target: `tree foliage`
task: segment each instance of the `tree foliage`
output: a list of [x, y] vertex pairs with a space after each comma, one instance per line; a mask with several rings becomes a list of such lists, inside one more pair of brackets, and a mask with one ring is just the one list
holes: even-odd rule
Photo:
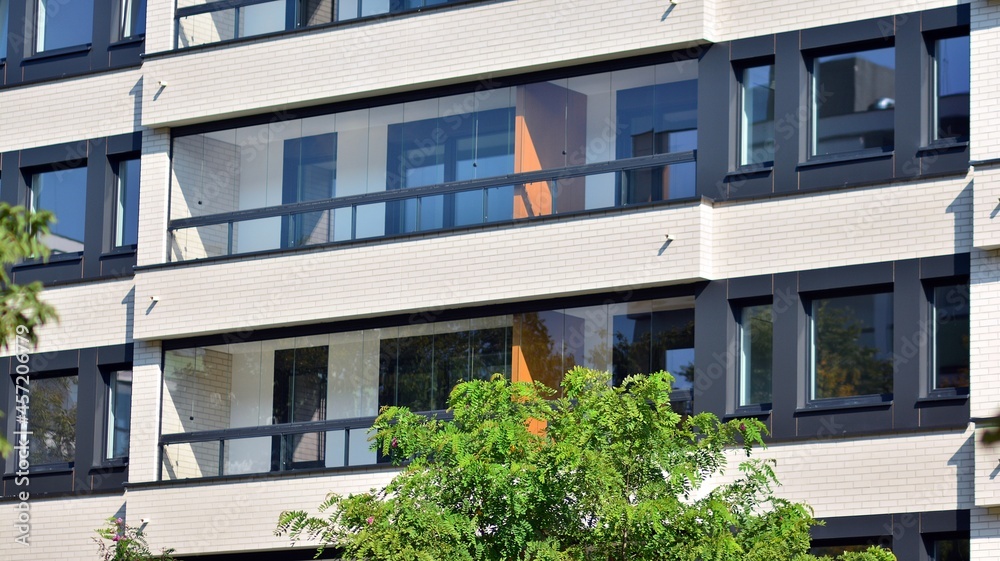
[[[384, 409], [374, 425], [376, 450], [405, 466], [385, 489], [343, 497], [332, 493], [320, 506], [318, 517], [302, 511], [283, 512], [275, 534], [311, 540], [342, 550], [345, 559], [388, 560], [487, 560], [560, 561], [594, 560], [747, 561], [808, 561], [809, 527], [815, 523], [807, 506], [778, 498], [771, 491], [776, 482], [772, 463], [751, 458], [752, 447], [762, 444], [764, 425], [756, 420], [721, 422], [709, 413], [680, 417], [670, 406], [671, 376], [665, 373], [628, 377], [620, 387], [611, 387], [609, 374], [576, 367], [564, 378], [562, 396], [552, 400], [554, 391], [539, 383], [510, 383], [501, 377], [459, 384], [448, 399], [454, 420], [429, 419], [398, 407]], [[726, 469], [726, 453], [735, 447], [745, 455], [737, 476], [721, 486], [705, 483]], [[882, 550], [842, 559], [856, 561], [887, 561], [895, 558]], [[542, 421], [545, 431], [530, 429]]]
[[5, 203], [0, 203], [0, 267], [0, 297], [3, 301], [3, 309], [0, 313], [0, 335], [4, 347], [8, 347], [14, 337], [18, 326], [27, 327], [27, 339], [33, 344], [37, 343], [36, 329], [48, 322], [57, 319], [56, 310], [39, 298], [43, 285], [37, 281], [24, 285], [17, 285], [12, 282], [8, 266], [30, 258], [48, 259], [51, 250], [40, 240], [50, 233], [49, 223], [54, 221], [53, 214], [47, 211], [31, 212], [20, 206], [12, 207]]
[[[6, 203], [0, 203], [0, 296], [3, 306], [0, 316], [0, 347], [9, 348], [19, 332], [31, 346], [37, 344], [37, 329], [46, 323], [57, 319], [56, 310], [39, 298], [43, 285], [37, 281], [24, 285], [14, 284], [10, 275], [9, 266], [30, 258], [48, 259], [51, 250], [40, 240], [50, 233], [49, 223], [54, 221], [53, 215], [48, 211], [32, 212], [20, 206], [12, 207]], [[0, 435], [0, 455], [6, 456], [11, 450], [10, 444]]]

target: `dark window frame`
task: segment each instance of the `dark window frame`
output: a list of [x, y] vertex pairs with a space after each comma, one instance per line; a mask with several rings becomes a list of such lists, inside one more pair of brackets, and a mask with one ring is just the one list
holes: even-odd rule
[[[921, 51], [925, 59], [924, 70], [927, 74], [927, 82], [928, 86], [922, 94], [927, 98], [923, 104], [925, 111], [926, 126], [922, 132], [921, 148], [925, 150], [937, 148], [959, 147], [967, 145], [970, 140], [969, 136], [954, 136], [939, 138], [937, 134], [938, 122], [938, 112], [936, 111], [938, 104], [937, 78], [938, 62], [937, 43], [942, 40], [962, 38], [971, 38], [967, 25], [945, 29], [925, 31], [922, 35], [925, 49]], [[971, 120], [971, 106], [966, 113], [966, 117]], [[971, 67], [970, 69], [970, 91], [971, 89]], [[971, 65], [971, 45], [970, 47], [970, 67]]]
[[[824, 409], [832, 407], [868, 406], [892, 403], [895, 393], [867, 394], [821, 398], [815, 398], [816, 370], [816, 336], [817, 322], [815, 305], [817, 301], [847, 297], [887, 295], [892, 297], [893, 314], [897, 305], [895, 301], [894, 285], [883, 285], [861, 286], [835, 290], [809, 293], [800, 293], [803, 302], [806, 316], [805, 383], [802, 390], [805, 396], [806, 409]], [[893, 357], [895, 352], [894, 336], [892, 337]]]
[[[966, 399], [970, 393], [970, 386], [958, 387], [936, 388], [937, 364], [936, 354], [937, 322], [937, 314], [936, 289], [940, 288], [965, 286], [968, 291], [972, 288], [968, 277], [964, 276], [954, 277], [937, 278], [924, 281], [924, 288], [926, 299], [927, 345], [924, 353], [926, 362], [926, 374], [922, 377], [921, 384], [924, 389], [921, 397], [929, 399]], [[966, 299], [967, 311], [971, 311], [971, 295]]]
[[[74, 446], [73, 459], [65, 462], [51, 462], [38, 464], [31, 462], [30, 473], [53, 473], [72, 472], [79, 464], [80, 447], [79, 443], [81, 426], [80, 421], [81, 413], [79, 407], [83, 390], [80, 373], [77, 369], [29, 372], [27, 387], [29, 392], [24, 394], [17, 391], [12, 392], [9, 411], [16, 412], [18, 403], [17, 396], [26, 395], [29, 399], [27, 416], [29, 420], [28, 430], [32, 429], [30, 424], [31, 414], [31, 399], [37, 402], [33, 395], [32, 385], [36, 384], [39, 380], [50, 380], [66, 378], [76, 378], [76, 398], [77, 410], [73, 438]], [[11, 476], [17, 471], [18, 455], [15, 450], [8, 459], [4, 477]], [[17, 414], [10, 414], [7, 422], [8, 434], [12, 436], [17, 429]], [[39, 439], [39, 435], [32, 434], [28, 437], [29, 447], [33, 447]], [[9, 377], [10, 383], [13, 387], [17, 387], [16, 379], [20, 376], [12, 373]], [[16, 444], [13, 438], [9, 438], [11, 444]]]
[[736, 86], [735, 131], [735, 150], [734, 159], [730, 168], [736, 172], [763, 172], [774, 167], [775, 131], [773, 130], [776, 107], [775, 101], [776, 96], [772, 96], [771, 102], [772, 124], [772, 151], [770, 160], [759, 162], [744, 162], [744, 151], [748, 148], [744, 145], [747, 139], [744, 121], [744, 112], [746, 100], [746, 86], [745, 82], [746, 72], [751, 69], [770, 66], [773, 80], [776, 69], [775, 58], [773, 55], [731, 61]]
[[[129, 453], [117, 456], [111, 448], [115, 443], [111, 442], [113, 410], [116, 404], [115, 389], [117, 377], [120, 373], [127, 372], [133, 377], [129, 384], [134, 385], [134, 373], [130, 364], [100, 367], [100, 376], [101, 384], [98, 388], [99, 399], [96, 409], [99, 413], [103, 411], [102, 422], [98, 423], [98, 428], [102, 430], [103, 438], [97, 439], [100, 444], [100, 449], [95, 452], [95, 467], [120, 466], [128, 466]], [[131, 433], [131, 398], [130, 400], [129, 424], [128, 433], [130, 439]]]
[[818, 153], [819, 106], [817, 104], [817, 89], [818, 63], [819, 59], [832, 56], [847, 55], [885, 49], [892, 49], [893, 59], [893, 91], [897, 83], [896, 72], [898, 53], [894, 36], [888, 36], [881, 39], [846, 43], [810, 50], [802, 50], [806, 68], [807, 86], [805, 103], [802, 108], [807, 112], [807, 136], [805, 140], [805, 158], [802, 164], [823, 163], [871, 157], [879, 157], [894, 153], [897, 145], [895, 137], [895, 97], [893, 108], [893, 146], [869, 147], [859, 149], [826, 153]]
[[[136, 162], [141, 176], [141, 159], [139, 153], [129, 153], [124, 155], [109, 156], [109, 163], [110, 167], [108, 192], [109, 204], [105, 210], [108, 226], [108, 239], [103, 249], [105, 254], [111, 253], [132, 252], [136, 250], [138, 242], [138, 207], [136, 207], [136, 243], [118, 243], [119, 234], [118, 229], [120, 217], [118, 207], [119, 197], [122, 186], [123, 172], [123, 167], [128, 162]], [[137, 195], [141, 201], [141, 181], [137, 178]]]
[[[744, 310], [751, 307], [764, 306], [771, 307], [772, 320], [774, 316], [773, 297], [759, 297], [750, 299], [729, 300], [735, 330], [734, 378], [733, 410], [735, 416], [760, 415], [771, 411], [773, 404], [773, 381], [774, 365], [772, 356], [771, 375], [772, 385], [771, 400], [767, 402], [755, 403], [742, 403], [743, 385], [744, 381], [743, 344], [745, 329], [742, 316]], [[772, 324], [772, 354], [773, 348], [774, 333]]]
[[[89, 174], [88, 161], [85, 157], [77, 160], [69, 160], [45, 165], [22, 168], [21, 172], [26, 187], [25, 198], [25, 206], [33, 211], [46, 209], [35, 209], [35, 203], [36, 191], [37, 187], [34, 183], [37, 176], [43, 174], [82, 169], [85, 173], [84, 184], [82, 185], [84, 202], [86, 201], [89, 181]], [[83, 232], [84, 240], [81, 241], [83, 248], [76, 252], [53, 253], [51, 258], [64, 259], [82, 258], [86, 248], [86, 227], [88, 219], [86, 208], [81, 209], [83, 216]], [[59, 220], [58, 215], [55, 220]]]
[[42, 12], [41, 7], [47, 0], [28, 0], [28, 7], [26, 11], [32, 23], [26, 42], [30, 39], [30, 47], [26, 53], [33, 57], [45, 57], [82, 50], [89, 50], [95, 41], [94, 30], [94, 24], [98, 16], [97, 0], [78, 0], [90, 2], [90, 13], [91, 17], [89, 34], [89, 40], [81, 43], [60, 46], [49, 49], [39, 48], [38, 40], [40, 33], [39, 29]]

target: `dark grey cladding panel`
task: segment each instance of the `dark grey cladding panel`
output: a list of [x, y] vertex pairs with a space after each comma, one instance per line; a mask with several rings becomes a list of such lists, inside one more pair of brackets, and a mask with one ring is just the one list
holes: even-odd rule
[[[806, 271], [799, 273], [799, 291], [808, 292], [851, 288], [892, 283], [894, 278], [894, 268], [892, 262], [879, 263], [838, 267]], [[845, 239], [844, 244], [850, 244], [851, 240]]]

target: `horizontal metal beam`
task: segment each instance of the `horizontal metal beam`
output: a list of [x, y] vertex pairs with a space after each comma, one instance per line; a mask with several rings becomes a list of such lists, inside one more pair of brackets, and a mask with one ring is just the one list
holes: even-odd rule
[[487, 178], [459, 181], [430, 186], [409, 188], [306, 202], [221, 213], [212, 215], [171, 220], [168, 226], [169, 231], [182, 229], [209, 226], [267, 218], [323, 211], [360, 205], [411, 199], [423, 196], [450, 194], [473, 190], [571, 178], [655, 167], [696, 161], [696, 150], [611, 161], [557, 169], [527, 172]]

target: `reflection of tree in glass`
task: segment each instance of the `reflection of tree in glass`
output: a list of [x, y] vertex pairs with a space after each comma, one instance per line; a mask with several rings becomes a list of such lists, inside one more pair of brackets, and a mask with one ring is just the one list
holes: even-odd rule
[[748, 317], [750, 334], [749, 365], [749, 403], [755, 404], [770, 403], [772, 390], [773, 324], [772, 309], [770, 305], [748, 307], [750, 311]]
[[380, 363], [381, 374], [380, 407], [396, 405], [405, 406], [415, 411], [425, 411], [445, 409], [449, 394], [458, 383], [476, 377], [488, 380], [495, 372], [509, 376], [510, 366], [509, 362], [511, 334], [511, 327], [503, 328], [472, 330], [382, 340]]
[[864, 322], [857, 318], [854, 311], [846, 307], [831, 305], [831, 301], [827, 300], [817, 304], [814, 317], [815, 325], [815, 399], [885, 394], [892, 394], [892, 362], [890, 358], [878, 358], [879, 349], [862, 343], [862, 333], [865, 327]]
[[556, 312], [532, 312], [520, 315], [520, 349], [532, 380], [541, 382], [553, 389], [559, 388], [561, 383], [563, 366], [561, 347], [562, 341], [554, 341], [547, 325], [549, 321], [558, 321], [563, 315]]
[[[667, 369], [666, 354], [667, 350], [690, 349], [694, 348], [694, 320], [666, 327], [660, 321], [655, 333], [651, 333], [647, 319], [637, 323], [635, 334], [627, 334], [616, 329], [614, 345], [612, 350], [614, 382], [617, 386], [630, 374], [645, 374]], [[669, 372], [678, 380], [693, 381], [694, 363], [688, 363], [676, 372]], [[640, 325], [647, 322], [646, 326]]]
[[54, 378], [38, 379], [32, 381], [30, 398], [30, 408], [28, 412], [29, 430], [33, 432], [29, 459], [32, 465], [68, 462], [74, 462], [77, 415], [77, 379], [74, 375]]

